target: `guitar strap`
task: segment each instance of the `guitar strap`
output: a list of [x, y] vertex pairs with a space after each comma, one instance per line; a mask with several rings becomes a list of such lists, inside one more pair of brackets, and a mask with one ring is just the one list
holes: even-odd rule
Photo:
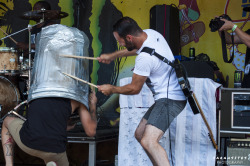
[[166, 63], [172, 67], [175, 68], [175, 67], [174, 63], [170, 61], [164, 57], [154, 51], [156, 50], [148, 47], [144, 47], [141, 52], [145, 52], [151, 55], [152, 56], [153, 55], [160, 59], [162, 61]]
[[233, 61], [234, 57], [234, 38], [232, 34], [231, 38], [233, 46], [233, 51], [231, 56], [229, 60], [228, 59], [227, 55], [227, 51], [225, 37], [225, 33], [223, 30], [221, 33], [221, 37], [222, 47], [223, 59], [225, 63], [231, 63]]
[[185, 68], [181, 65], [177, 59], [174, 62], [174, 63], [170, 61], [164, 57], [157, 53], [156, 53], [154, 49], [148, 47], [144, 47], [141, 52], [145, 52], [151, 55], [151, 56], [153, 55], [160, 59], [162, 61], [166, 63], [175, 69], [176, 74], [178, 78], [178, 83], [179, 83], [184, 94], [187, 98], [189, 102], [193, 112], [195, 114], [199, 113], [199, 111], [195, 103], [195, 101], [193, 101], [192, 93], [190, 91], [191, 88], [188, 80], [187, 75]]

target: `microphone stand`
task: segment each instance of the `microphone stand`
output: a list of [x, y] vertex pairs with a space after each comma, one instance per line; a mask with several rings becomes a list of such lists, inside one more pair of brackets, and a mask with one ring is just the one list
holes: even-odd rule
[[[21, 32], [29, 29], [29, 27], [25, 28], [12, 34], [10, 34], [0, 39], [1, 40], [8, 38], [11, 36], [15, 35]], [[36, 26], [42, 23], [44, 23], [42, 22], [44, 21], [40, 22], [36, 24], [31, 26], [31, 30], [32, 28], [32, 27]]]
[[30, 78], [31, 74], [31, 28], [32, 30], [31, 25], [28, 25], [29, 39], [29, 47], [28, 52], [29, 50], [29, 56], [28, 71], [28, 85], [27, 89], [29, 90], [31, 82], [31, 76]]
[[[44, 14], [43, 12], [43, 17], [38, 24], [34, 25], [35, 26], [28, 25], [29, 33], [29, 60], [28, 75], [28, 85], [27, 89], [29, 90], [31, 83], [31, 30], [33, 27], [42, 23], [44, 23], [45, 17], [44, 19]], [[44, 10], [46, 9], [42, 9], [40, 10]]]
[[[28, 59], [29, 59], [28, 64], [28, 81], [27, 90], [29, 90], [31, 83], [31, 48], [32, 50], [31, 45], [31, 29], [36, 26], [44, 22], [44, 14], [43, 17], [40, 21], [40, 22], [34, 25], [28, 25], [28, 28], [25, 28], [24, 30], [28, 29], [28, 33], [29, 31], [28, 36], [29, 34], [28, 39], [29, 37], [28, 50], [29, 54]], [[22, 30], [18, 32], [24, 31]]]

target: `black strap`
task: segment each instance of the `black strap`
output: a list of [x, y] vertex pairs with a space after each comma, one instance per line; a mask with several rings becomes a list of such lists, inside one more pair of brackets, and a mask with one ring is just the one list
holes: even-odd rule
[[234, 57], [234, 39], [233, 35], [231, 36], [233, 47], [233, 52], [229, 60], [228, 59], [227, 55], [227, 51], [225, 37], [225, 32], [223, 31], [222, 30], [221, 35], [222, 49], [224, 62], [227, 63], [231, 63], [233, 61]]
[[141, 52], [145, 52], [151, 55], [154, 55], [161, 60], [169, 65], [174, 68], [174, 63], [170, 61], [164, 57], [154, 51], [156, 50], [148, 47], [144, 47], [141, 51]]

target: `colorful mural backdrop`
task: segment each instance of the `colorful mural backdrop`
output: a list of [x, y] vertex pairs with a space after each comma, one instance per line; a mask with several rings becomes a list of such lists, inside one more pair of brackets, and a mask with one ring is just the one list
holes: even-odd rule
[[[244, 70], [244, 65], [246, 45], [235, 45], [235, 57], [233, 63], [228, 64], [223, 61], [222, 54], [221, 40], [217, 32], [211, 32], [209, 26], [210, 20], [225, 13], [229, 15], [236, 24], [240, 27], [244, 25], [243, 30], [249, 29], [250, 25], [247, 19], [250, 13], [242, 11], [243, 7], [250, 6], [250, 0], [211, 0], [207, 1], [201, 0], [136, 0], [75, 0], [71, 1], [65, 0], [55, 0], [53, 1], [48, 1], [51, 5], [53, 10], [60, 10], [69, 14], [69, 16], [56, 22], [69, 26], [74, 26], [86, 33], [90, 40], [89, 54], [93, 57], [97, 57], [103, 53], [107, 53], [122, 49], [115, 40], [112, 34], [112, 26], [117, 20], [123, 16], [128, 16], [134, 18], [143, 29], [149, 28], [149, 11], [155, 5], [160, 5], [164, 4], [168, 5], [173, 4], [177, 6], [179, 11], [181, 55], [188, 56], [189, 47], [194, 47], [196, 51], [196, 55], [203, 53], [208, 55], [212, 61], [216, 62], [225, 77], [229, 76], [229, 87], [233, 87], [233, 74], [236, 69]], [[98, 85], [107, 83], [111, 84], [118, 85], [121, 78], [132, 76], [132, 72], [134, 65], [134, 61], [135, 57], [124, 58], [118, 59], [110, 64], [101, 64], [96, 61], [90, 61], [90, 78], [91, 82]], [[7, 34], [12, 34], [22, 29], [27, 28], [28, 24], [35, 24], [31, 21], [19, 18], [24, 12], [32, 10], [32, 7], [37, 0], [0, 0], [0, 26]], [[98, 112], [103, 123], [110, 125], [117, 125], [119, 120], [119, 95], [115, 94], [110, 96], [105, 96], [97, 91], [98, 103]], [[11, 36], [18, 41], [28, 41], [27, 31]], [[8, 38], [2, 40], [0, 47], [15, 47], [15, 43]], [[232, 46], [228, 44], [228, 54], [232, 52]], [[6, 35], [2, 32], [0, 32], [0, 39]]]

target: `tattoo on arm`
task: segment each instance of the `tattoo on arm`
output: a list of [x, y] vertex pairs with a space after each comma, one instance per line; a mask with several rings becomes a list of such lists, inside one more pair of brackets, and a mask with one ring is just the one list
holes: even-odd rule
[[6, 153], [5, 156], [13, 156], [14, 152], [14, 148], [13, 144], [14, 146], [14, 141], [12, 137], [8, 131], [7, 133], [5, 134], [9, 136], [9, 139], [3, 144], [6, 149]]
[[6, 148], [6, 152], [5, 156], [13, 156], [13, 152], [14, 148], [13, 149], [13, 144], [6, 144], [8, 143], [4, 144], [5, 148]]

